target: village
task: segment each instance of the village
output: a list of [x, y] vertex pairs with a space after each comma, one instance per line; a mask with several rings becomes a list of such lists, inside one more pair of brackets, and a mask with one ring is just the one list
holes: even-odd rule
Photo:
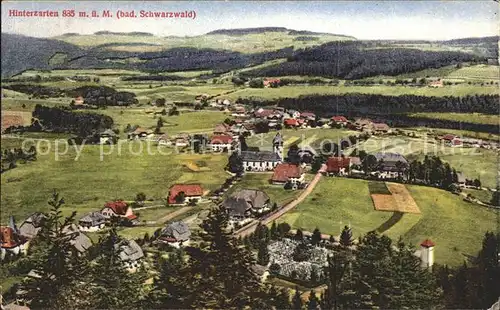
[[[166, 200], [168, 206], [194, 207], [200, 203], [211, 203], [223, 206], [229, 217], [229, 228], [237, 238], [247, 237], [259, 229], [259, 225], [273, 223], [307, 196], [285, 205], [279, 205], [268, 196], [265, 189], [243, 188], [229, 194], [225, 193], [246, 174], [260, 173], [269, 174], [269, 187], [281, 187], [283, 191], [299, 191], [310, 192], [318, 182], [307, 175], [356, 178], [400, 183], [419, 182], [418, 178], [410, 176], [410, 163], [403, 154], [386, 152], [367, 153], [356, 149], [358, 143], [362, 143], [373, 136], [391, 138], [399, 135], [410, 136], [415, 135], [366, 118], [349, 119], [341, 114], [326, 118], [307, 111], [290, 110], [278, 107], [254, 108], [242, 105], [234, 105], [228, 100], [217, 99], [208, 105], [213, 109], [223, 110], [230, 116], [222, 123], [215, 124], [212, 134], [202, 133], [180, 133], [173, 135], [139, 126], [126, 133], [127, 140], [135, 142], [146, 141], [155, 143], [159, 147], [174, 148], [180, 152], [192, 152], [196, 154], [213, 153], [228, 154], [227, 173], [232, 176], [220, 189], [212, 192], [203, 187], [203, 180], [197, 183], [181, 183], [170, 186]], [[341, 236], [322, 235], [321, 240], [310, 243], [312, 232], [300, 232], [313, 248], [309, 259], [297, 261], [291, 259], [296, 247], [304, 247], [303, 242], [295, 238], [296, 232], [286, 231], [282, 237], [269, 244], [270, 257], [265, 266], [256, 267], [260, 276], [278, 274], [292, 281], [306, 280], [316, 283], [321, 276], [320, 270], [327, 262], [328, 248], [340, 245]], [[128, 202], [121, 199], [105, 203], [102, 207], [81, 216], [77, 223], [67, 227], [67, 233], [77, 251], [84, 252], [92, 245], [92, 240], [86, 234], [107, 230], [110, 224], [126, 227], [142, 226], [140, 218], [133, 210], [141, 210], [141, 201]], [[14, 218], [10, 218], [10, 226], [2, 226], [2, 260], [25, 254], [30, 242], [43, 226], [44, 214], [37, 212], [28, 217], [18, 227]], [[341, 128], [359, 133], [330, 143], [332, 153], [325, 155], [320, 153], [325, 150], [299, 146], [287, 143], [287, 155], [284, 147], [285, 141], [280, 131], [293, 129], [298, 133], [318, 127], [326, 131], [332, 128]], [[163, 249], [184, 247], [192, 244], [193, 234], [189, 225], [181, 220], [168, 222], [152, 236], [147, 237], [149, 244]], [[125, 239], [115, 246], [122, 248], [121, 258], [126, 268], [133, 272], [146, 257], [145, 252], [139, 243], [145, 245], [141, 235], [134, 239]], [[451, 133], [433, 137], [437, 142], [448, 147], [497, 149], [498, 145], [494, 142], [478, 139], [463, 138]], [[477, 181], [469, 180], [460, 172], [456, 172], [449, 190], [457, 194], [464, 188], [482, 189]], [[416, 255], [422, 259], [422, 266], [429, 268], [433, 265], [434, 242], [425, 239]], [[99, 134], [98, 144], [117, 144], [120, 138], [113, 130], [109, 129]], [[264, 133], [271, 138], [262, 148], [247, 145], [247, 140]], [[392, 207], [372, 194], [375, 208], [388, 211]], [[84, 105], [83, 97], [78, 97], [73, 101], [76, 106]], [[207, 96], [201, 95], [195, 99], [207, 101]], [[347, 225], [342, 233], [352, 235]], [[355, 246], [356, 240], [349, 242], [348, 246]], [[471, 197], [465, 196], [469, 201], [475, 201]], [[411, 197], [404, 188], [405, 196]]]

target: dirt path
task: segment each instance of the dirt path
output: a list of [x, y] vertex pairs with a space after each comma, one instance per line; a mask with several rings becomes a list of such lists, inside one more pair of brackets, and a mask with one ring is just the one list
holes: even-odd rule
[[176, 217], [185, 213], [193, 208], [194, 207], [185, 206], [180, 209], [170, 213], [165, 216], [161, 218], [156, 221], [157, 224], [161, 224], [165, 223], [170, 220]]
[[[294, 200], [289, 203], [279, 210], [260, 222], [265, 225], [274, 221], [279, 218], [284, 214], [294, 208], [306, 198], [313, 190], [321, 178], [326, 168], [326, 165], [323, 165], [321, 169], [318, 172], [305, 190]], [[235, 236], [239, 237], [243, 237], [248, 235], [252, 233], [256, 228], [259, 222], [255, 221], [235, 232]]]

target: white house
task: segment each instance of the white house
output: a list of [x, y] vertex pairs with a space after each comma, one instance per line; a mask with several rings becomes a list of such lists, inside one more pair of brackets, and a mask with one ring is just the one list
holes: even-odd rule
[[234, 139], [230, 136], [226, 135], [217, 135], [212, 137], [210, 144], [211, 150], [214, 152], [230, 152], [232, 148], [233, 140]]

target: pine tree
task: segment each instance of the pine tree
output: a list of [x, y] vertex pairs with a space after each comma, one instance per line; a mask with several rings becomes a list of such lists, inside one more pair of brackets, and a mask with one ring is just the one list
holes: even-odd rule
[[275, 300], [275, 301], [274, 305], [276, 309], [290, 309], [291, 306], [290, 301], [290, 297], [288, 289], [282, 288], [279, 292]]
[[258, 251], [258, 256], [257, 260], [258, 264], [265, 266], [267, 266], [269, 262], [270, 258], [270, 256], [267, 245], [265, 242], [260, 242], [259, 248]]
[[311, 238], [311, 244], [314, 245], [318, 245], [321, 240], [321, 233], [319, 229], [318, 228], [314, 228], [316, 229], [314, 230]]
[[183, 308], [262, 308], [269, 299], [260, 283], [260, 279], [255, 276], [250, 267], [254, 265], [255, 261], [251, 253], [246, 247], [237, 242], [227, 228], [229, 219], [226, 211], [222, 205], [213, 209], [201, 225], [204, 232], [202, 236], [204, 244], [197, 248], [187, 248], [186, 250], [189, 256], [188, 271], [185, 275], [187, 286], [184, 298]]
[[134, 273], [129, 272], [120, 258], [121, 244], [128, 241], [118, 237], [116, 230], [116, 226], [112, 226], [108, 233], [101, 238], [97, 247], [97, 255], [93, 262], [92, 271], [92, 284], [89, 288], [95, 297], [93, 307], [100, 309], [135, 309], [143, 296], [142, 288], [147, 277], [145, 271], [141, 267]]
[[276, 240], [278, 237], [278, 230], [277, 225], [275, 221], [274, 220], [271, 226], [270, 231], [271, 238], [272, 240]]
[[71, 300], [65, 299], [65, 293], [69, 291], [73, 291], [76, 286], [77, 282], [81, 280], [80, 276], [85, 273], [85, 269], [87, 265], [85, 257], [79, 257], [78, 253], [71, 243], [73, 237], [67, 233], [67, 227], [73, 223], [76, 211], [70, 217], [63, 218], [61, 208], [64, 203], [64, 199], [59, 197], [58, 193], [54, 191], [51, 199], [48, 203], [51, 207], [50, 211], [42, 222], [42, 227], [36, 238], [32, 242], [37, 245], [31, 256], [30, 260], [33, 267], [32, 271], [37, 275], [24, 279], [20, 286], [21, 298], [25, 300], [30, 304], [30, 308], [63, 309], [71, 307]]
[[348, 247], [352, 245], [352, 231], [350, 227], [346, 226], [345, 226], [342, 231], [340, 237], [340, 244], [345, 247]]
[[295, 310], [299, 310], [303, 309], [303, 304], [301, 295], [299, 290], [298, 287], [295, 287], [295, 293], [292, 299], [292, 302], [291, 309]]
[[307, 302], [307, 309], [309, 310], [313, 310], [318, 309], [320, 303], [318, 298], [314, 290], [311, 290], [310, 293], [309, 298]]

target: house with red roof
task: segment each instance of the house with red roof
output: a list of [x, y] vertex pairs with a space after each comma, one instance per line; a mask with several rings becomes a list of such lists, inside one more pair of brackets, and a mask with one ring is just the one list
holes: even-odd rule
[[216, 135], [211, 138], [211, 140], [210, 145], [213, 152], [227, 152], [231, 150], [233, 144], [233, 140], [232, 136], [224, 135]]
[[284, 125], [287, 127], [294, 128], [302, 126], [304, 122], [302, 119], [298, 119], [290, 118], [284, 120]]
[[329, 157], [326, 163], [327, 168], [325, 172], [329, 175], [348, 175], [350, 172], [351, 163], [351, 159], [348, 157]]
[[132, 207], [122, 200], [118, 200], [116, 201], [112, 201], [105, 204], [103, 210], [102, 208], [101, 213], [107, 220], [114, 217], [118, 217], [132, 222], [133, 221], [137, 220], [137, 216], [133, 212]]
[[348, 122], [347, 118], [343, 116], [340, 116], [336, 115], [338, 116], [333, 116], [331, 119], [332, 124], [336, 125], [345, 126], [349, 123]]
[[1, 252], [0, 257], [2, 261], [5, 257], [8, 253], [15, 255], [21, 254], [26, 250], [25, 246], [27, 239], [20, 235], [14, 228], [7, 226], [0, 226], [0, 233], [1, 241], [0, 248]]
[[273, 184], [281, 184], [292, 183], [292, 186], [296, 186], [304, 182], [305, 175], [303, 170], [300, 166], [286, 163], [282, 163], [277, 165], [274, 170], [271, 180]]
[[264, 87], [268, 88], [269, 87], [278, 87], [280, 85], [281, 81], [280, 79], [266, 79], [263, 81]]
[[174, 184], [169, 190], [168, 199], [168, 203], [172, 205], [180, 205], [185, 204], [192, 201], [196, 202], [196, 201], [200, 200], [203, 195], [203, 187], [199, 184]]
[[451, 134], [447, 134], [443, 136], [440, 139], [444, 141], [445, 145], [453, 147], [462, 147], [463, 145], [463, 141], [458, 136]]
[[435, 80], [437, 81], [432, 81], [429, 83], [429, 87], [438, 88], [443, 87], [444, 85], [442, 80]]

